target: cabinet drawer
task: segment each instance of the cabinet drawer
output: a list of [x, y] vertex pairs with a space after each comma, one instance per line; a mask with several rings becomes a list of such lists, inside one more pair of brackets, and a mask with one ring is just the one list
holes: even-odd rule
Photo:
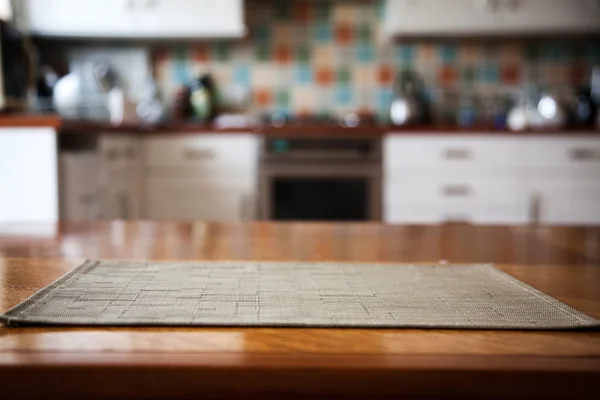
[[146, 200], [148, 218], [159, 220], [195, 220], [234, 221], [253, 218], [255, 205], [254, 194], [254, 189], [251, 183], [245, 180], [235, 179], [222, 179], [216, 180], [212, 179], [156, 178], [150, 178], [147, 183]]
[[539, 213], [539, 221], [543, 223], [559, 225], [600, 225], [600, 202], [588, 200], [578, 200], [569, 196], [556, 196], [541, 199]]
[[518, 156], [520, 165], [535, 167], [574, 167], [582, 169], [591, 169], [600, 173], [600, 138], [527, 138], [522, 140], [518, 148]]
[[517, 157], [516, 153], [517, 145], [517, 140], [513, 138], [508, 138], [457, 136], [450, 137], [444, 136], [423, 136], [389, 135], [384, 142], [384, 162], [386, 168], [393, 170], [398, 167], [413, 166], [438, 166], [444, 168], [450, 166], [511, 166], [516, 165]]
[[246, 134], [235, 135], [233, 134], [171, 136], [149, 137], [143, 141], [144, 163], [149, 166], [202, 166], [210, 168], [234, 170], [254, 168], [257, 162], [258, 141], [254, 135]]
[[528, 223], [527, 212], [527, 207], [523, 204], [513, 203], [515, 204], [493, 205], [482, 205], [472, 206], [460, 204], [443, 204], [433, 205], [411, 204], [385, 204], [384, 209], [385, 221], [389, 223], [416, 224], [437, 224], [447, 222], [466, 222], [482, 224], [496, 224], [500, 225], [523, 224]]
[[505, 204], [517, 201], [518, 195], [518, 187], [516, 178], [508, 177], [497, 177], [488, 179], [463, 177], [458, 176], [453, 178], [449, 177], [418, 179], [414, 177], [407, 179], [388, 179], [384, 189], [386, 201], [393, 203], [424, 204], [438, 204], [442, 203], [457, 204]]
[[600, 207], [600, 179], [596, 180], [574, 180], [554, 179], [549, 178], [545, 179], [538, 179], [525, 182], [525, 192], [533, 195], [537, 195], [543, 198], [555, 198], [553, 197], [568, 199], [574, 204], [587, 201], [594, 202]]
[[110, 164], [136, 163], [140, 160], [140, 153], [138, 138], [122, 134], [117, 135], [101, 135], [98, 144], [98, 148], [101, 160], [102, 163], [112, 165]]

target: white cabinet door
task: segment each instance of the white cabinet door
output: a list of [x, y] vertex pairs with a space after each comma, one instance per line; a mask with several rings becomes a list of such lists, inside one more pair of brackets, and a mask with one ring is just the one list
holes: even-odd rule
[[139, 0], [134, 11], [134, 23], [132, 36], [177, 37], [242, 37], [245, 33], [243, 6], [243, 0]]
[[59, 158], [60, 184], [60, 216], [61, 220], [78, 221], [94, 220], [103, 218], [103, 214], [98, 172], [99, 172], [99, 158], [97, 152], [93, 151], [86, 151], [74, 152], [66, 151], [61, 153]]
[[169, 37], [236, 37], [243, 36], [245, 32], [242, 0], [23, 0], [27, 2], [24, 10], [26, 25], [30, 31], [40, 35], [58, 36], [107, 37], [154, 37], [158, 38]]
[[164, 220], [197, 220], [220, 221], [236, 221], [254, 218], [255, 198], [254, 189], [247, 180], [233, 179], [185, 178], [150, 177], [147, 182], [147, 207], [148, 215], [151, 219]]
[[115, 135], [102, 135], [99, 141], [98, 150], [100, 161], [100, 183], [102, 190], [102, 217], [109, 219], [135, 219], [141, 216], [142, 183], [141, 156], [139, 138], [135, 135], [117, 134]]
[[56, 221], [58, 217], [58, 186], [56, 133], [52, 128], [1, 128], [0, 133], [0, 221]]
[[129, 0], [24, 0], [28, 3], [24, 10], [26, 26], [31, 32], [41, 35], [60, 36], [123, 36], [132, 27], [133, 17], [133, 2]]
[[556, 33], [563, 32], [567, 33], [600, 32], [600, 1], [596, 0], [501, 0], [496, 13], [497, 32], [514, 34], [531, 33]]
[[150, 136], [143, 139], [143, 161], [146, 174], [145, 181], [145, 217], [152, 219], [199, 220], [233, 220], [254, 219], [256, 215], [256, 186], [258, 151], [258, 138], [253, 134], [196, 134], [183, 136]]
[[446, 34], [491, 33], [495, 28], [495, 12], [494, 3], [482, 0], [387, 0], [385, 13], [384, 28], [385, 32], [390, 35], [439, 35]]

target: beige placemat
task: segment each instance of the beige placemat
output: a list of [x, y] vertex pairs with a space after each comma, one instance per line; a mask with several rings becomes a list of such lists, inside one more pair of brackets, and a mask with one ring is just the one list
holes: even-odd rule
[[39, 324], [64, 325], [105, 325], [278, 326], [508, 329], [571, 329], [600, 327], [600, 322], [488, 265], [438, 265], [434, 266], [354, 263], [246, 262], [163, 262], [99, 261], [88, 260], [66, 275], [7, 312], [2, 318], [8, 325]]

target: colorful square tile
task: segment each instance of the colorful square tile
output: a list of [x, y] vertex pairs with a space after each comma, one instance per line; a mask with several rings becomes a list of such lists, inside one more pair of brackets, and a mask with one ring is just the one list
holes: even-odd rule
[[457, 49], [455, 45], [446, 44], [439, 46], [439, 57], [442, 63], [447, 64], [451, 64], [456, 62], [457, 60]]
[[273, 99], [273, 94], [271, 90], [267, 88], [256, 88], [253, 94], [253, 101], [257, 106], [262, 107], [268, 107], [272, 105]]
[[311, 59], [311, 55], [309, 47], [306, 45], [299, 45], [295, 47], [295, 58], [297, 62], [303, 64], [310, 63]]
[[270, 46], [266, 44], [257, 44], [255, 48], [255, 60], [259, 62], [267, 62], [271, 60], [272, 54], [272, 50]]
[[374, 51], [372, 46], [364, 44], [358, 44], [355, 49], [355, 51], [356, 61], [360, 63], [369, 63], [373, 61], [374, 59]]
[[233, 70], [233, 75], [232, 79], [235, 84], [244, 85], [250, 85], [251, 83], [250, 77], [251, 77], [250, 71], [250, 67], [247, 65], [240, 65], [235, 66]]
[[436, 46], [430, 43], [423, 43], [417, 47], [416, 60], [418, 64], [429, 64], [434, 62], [436, 53]]
[[279, 64], [287, 64], [291, 63], [292, 59], [292, 49], [289, 45], [281, 44], [282, 45], [277, 45], [274, 50], [274, 60]]
[[521, 72], [519, 68], [516, 64], [507, 64], [502, 66], [501, 71], [501, 83], [508, 85], [516, 85], [521, 83]]
[[313, 47], [313, 54], [314, 64], [322, 66], [325, 65], [329, 66], [335, 64], [336, 58], [336, 54], [335, 47], [331, 44], [318, 44]]
[[539, 49], [539, 53], [541, 60], [555, 63], [557, 62], [566, 61], [569, 57], [569, 51], [565, 44], [555, 43], [557, 44], [548, 44], [544, 46]]
[[470, 43], [461, 45], [458, 49], [458, 59], [459, 63], [464, 64], [471, 64], [476, 62], [480, 60], [483, 56], [481, 56], [481, 47]]
[[291, 18], [292, 14], [292, 2], [284, 0], [280, 0], [275, 2], [273, 6], [275, 10], [275, 15], [277, 19], [282, 20], [287, 20]]
[[334, 73], [332, 69], [328, 67], [318, 67], [315, 72], [315, 80], [318, 85], [323, 86], [329, 86], [333, 84], [334, 82]]
[[229, 61], [230, 59], [230, 48], [228, 44], [226, 43], [217, 43], [212, 46], [211, 53], [211, 59], [218, 61]]
[[479, 68], [479, 82], [488, 83], [497, 83], [500, 81], [499, 70], [497, 65], [485, 65]]
[[353, 2], [333, 2], [333, 20], [337, 22], [342, 22], [351, 24], [356, 22], [358, 20], [358, 16], [360, 12], [360, 5]]
[[334, 28], [334, 35], [336, 44], [341, 45], [348, 45], [352, 43], [354, 39], [354, 32], [353, 27], [350, 23], [343, 22], [342, 23], [336, 24]]
[[330, 42], [333, 36], [333, 32], [331, 24], [324, 22], [320, 22], [315, 25], [313, 31], [315, 41], [319, 43]]
[[347, 85], [350, 83], [351, 77], [350, 71], [348, 67], [347, 66], [343, 66], [337, 70], [337, 83], [341, 85]]
[[366, 24], [360, 24], [356, 29], [356, 39], [359, 43], [366, 44], [370, 43], [373, 39], [373, 35], [371, 26], [365, 23]]
[[291, 23], [279, 23], [274, 26], [272, 30], [273, 30], [273, 35], [271, 39], [274, 43], [285, 44], [289, 45], [297, 40], [296, 33], [296, 27]]
[[388, 112], [390, 106], [394, 96], [393, 88], [383, 87], [385, 88], [380, 88], [375, 90], [375, 100], [378, 110], [385, 110], [385, 112]]
[[272, 36], [272, 31], [270, 26], [264, 24], [254, 28], [251, 32], [253, 32], [253, 37], [256, 42], [267, 42], [271, 40]]
[[449, 65], [445, 65], [440, 68], [438, 73], [437, 84], [447, 88], [456, 84], [458, 80], [458, 74], [457, 69], [453, 66]]
[[276, 106], [281, 107], [285, 107], [285, 108], [289, 107], [290, 101], [290, 95], [288, 90], [286, 89], [278, 89], [275, 95], [275, 102]]
[[292, 7], [293, 7], [292, 12], [293, 20], [296, 22], [300, 22], [304, 23], [308, 22], [312, 19], [314, 10], [310, 1], [304, 0], [297, 0], [293, 2]]
[[415, 46], [411, 44], [404, 44], [396, 46], [395, 51], [395, 58], [397, 63], [401, 66], [408, 66], [413, 64], [415, 57]]
[[354, 100], [353, 93], [350, 87], [346, 85], [341, 85], [336, 87], [335, 92], [335, 99], [336, 105], [343, 106], [348, 106], [352, 105]]
[[210, 53], [209, 48], [205, 45], [200, 45], [195, 47], [192, 51], [193, 55], [193, 59], [197, 62], [205, 62], [209, 61], [210, 57]]
[[232, 81], [233, 72], [232, 67], [228, 64], [213, 64], [213, 69], [212, 67], [211, 72], [216, 82], [229, 83]]
[[390, 66], [386, 65], [380, 65], [377, 71], [377, 81], [379, 85], [383, 86], [387, 86], [392, 84], [394, 80], [394, 74], [393, 70]]
[[273, 78], [276, 82], [276, 86], [281, 87], [288, 87], [293, 80], [294, 72], [292, 67], [288, 65], [280, 64], [276, 64], [276, 73], [277, 75]]
[[358, 87], [368, 87], [370, 88], [375, 85], [376, 79], [376, 69], [374, 65], [355, 65], [352, 69], [351, 77], [353, 86]]
[[522, 45], [511, 43], [505, 44], [500, 47], [500, 58], [501, 62], [505, 63], [509, 63], [520, 62], [524, 59], [524, 49]]
[[315, 18], [320, 21], [328, 21], [331, 17], [331, 8], [332, 4], [328, 1], [320, 1], [318, 2], [313, 2], [314, 10], [313, 8]]
[[460, 78], [462, 83], [467, 84], [471, 84], [475, 81], [476, 77], [476, 71], [474, 66], [470, 65], [461, 68]]
[[293, 69], [294, 82], [300, 84], [309, 84], [313, 83], [313, 72], [312, 68], [308, 65], [295, 65]]
[[271, 63], [267, 63], [265, 64], [258, 64], [253, 67], [251, 71], [251, 81], [253, 86], [258, 87], [272, 87], [277, 84], [277, 80], [278, 72], [277, 68]]
[[314, 87], [299, 87], [295, 86], [291, 88], [291, 107], [295, 110], [309, 110], [312, 112], [317, 103]]

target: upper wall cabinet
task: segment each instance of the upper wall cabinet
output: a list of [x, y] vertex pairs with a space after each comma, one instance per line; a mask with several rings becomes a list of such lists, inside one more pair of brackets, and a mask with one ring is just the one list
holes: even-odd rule
[[585, 33], [600, 32], [600, 0], [421, 0], [386, 0], [384, 28], [386, 33], [393, 36], [488, 35], [534, 34]]
[[20, 7], [22, 23], [26, 29], [38, 35], [73, 37], [161, 38], [237, 37], [243, 36], [246, 31], [244, 17], [243, 0], [69, 0], [24, 0], [24, 6]]

